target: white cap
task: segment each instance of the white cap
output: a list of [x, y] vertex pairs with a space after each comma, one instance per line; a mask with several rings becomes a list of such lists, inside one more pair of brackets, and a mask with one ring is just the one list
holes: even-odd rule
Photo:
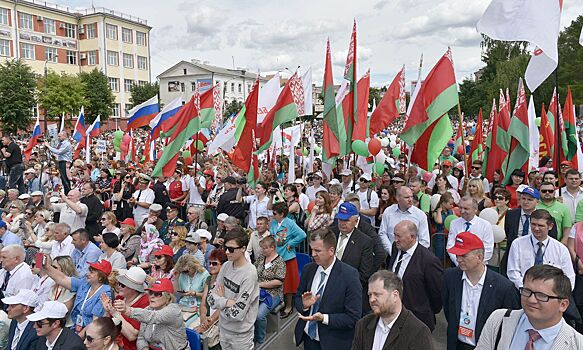
[[43, 196], [43, 193], [40, 191], [35, 191], [31, 193], [31, 196]]
[[313, 173], [313, 176], [317, 176], [321, 178], [323, 178], [322, 172], [320, 171], [316, 171], [318, 172]]
[[161, 209], [163, 209], [161, 205], [156, 203], [154, 203], [150, 205], [149, 210], [150, 211], [159, 212], [163, 210]]
[[528, 185], [522, 184], [520, 185], [519, 185], [516, 191], [518, 193], [522, 193], [522, 192], [524, 189], [529, 187]]
[[204, 229], [199, 229], [195, 231], [195, 234], [199, 236], [201, 238], [206, 238], [208, 242], [209, 241], [210, 241], [212, 237], [211, 233], [208, 230]]
[[294, 184], [301, 184], [305, 186], [305, 183], [303, 179], [302, 178], [298, 178], [294, 180]]
[[27, 316], [27, 319], [32, 322], [34, 322], [50, 318], [53, 319], [62, 319], [66, 317], [68, 311], [67, 307], [63, 303], [56, 301], [45, 301], [40, 311]]
[[53, 196], [55, 197], [50, 197], [49, 200], [51, 203], [55, 203], [59, 202], [59, 197]]
[[218, 221], [222, 221], [224, 222], [229, 216], [228, 214], [224, 213], [220, 213], [219, 215], [218, 213], [217, 219]]
[[6, 297], [1, 300], [4, 304], [9, 305], [15, 305], [20, 304], [28, 306], [35, 308], [38, 304], [38, 298], [35, 292], [29, 289], [21, 289], [15, 296]]
[[353, 173], [349, 170], [351, 169], [343, 169], [340, 173], [341, 176], [351, 176], [352, 174]]
[[25, 174], [31, 173], [35, 173], [35, 172], [34, 168], [29, 168], [25, 170], [24, 173]]
[[371, 174], [367, 173], [363, 173], [359, 178], [360, 179], [362, 178], [366, 180], [367, 181], [372, 181], [372, 179]]
[[341, 184], [339, 183], [341, 182], [337, 179], [336, 178], [332, 179], [330, 182], [329, 180], [329, 185]]
[[20, 195], [19, 194], [18, 199], [23, 200], [30, 199], [30, 195], [28, 193], [24, 193]]

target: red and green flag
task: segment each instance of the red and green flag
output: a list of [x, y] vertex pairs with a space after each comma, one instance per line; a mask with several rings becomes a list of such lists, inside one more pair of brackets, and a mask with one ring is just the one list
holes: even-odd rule
[[500, 170], [507, 153], [497, 142], [498, 134], [502, 132], [507, 132], [503, 129], [502, 124], [501, 117], [497, 109], [495, 99], [493, 99], [493, 103], [491, 111], [487, 138], [486, 143], [486, 150], [484, 156], [484, 161], [485, 167], [483, 167], [483, 175], [491, 181], [493, 179], [495, 170]]
[[[565, 126], [563, 122], [560, 107], [558, 100], [556, 87], [553, 92], [552, 98], [547, 111], [547, 116], [549, 120], [550, 126], [552, 130], [553, 140], [553, 144], [556, 144], [557, 140], [557, 132], [560, 132], [561, 142], [560, 148], [563, 153], [561, 154], [558, 146], [553, 147], [553, 151], [550, 155], [552, 159], [553, 163], [553, 169], [558, 170], [560, 167], [560, 161], [566, 159], [566, 151], [568, 147], [567, 143], [567, 139], [565, 131]], [[559, 128], [556, 127], [559, 125]]]
[[361, 77], [357, 84], [357, 88], [358, 104], [357, 108], [358, 112], [357, 117], [357, 121], [355, 124], [353, 131], [353, 139], [356, 139], [364, 141], [369, 137], [369, 131], [368, 104], [370, 84], [370, 68], [363, 77]]
[[528, 108], [526, 100], [526, 96], [522, 78], [520, 78], [519, 83], [517, 97], [512, 117], [508, 131], [508, 135], [511, 137], [510, 149], [506, 158], [504, 168], [506, 169], [504, 182], [506, 183], [510, 179], [512, 172], [516, 169], [522, 169], [526, 175], [528, 172], [528, 166], [530, 155], [529, 122], [528, 121]]
[[377, 134], [389, 126], [400, 114], [404, 114], [406, 112], [405, 87], [405, 68], [404, 65], [400, 72], [395, 77], [389, 86], [385, 94], [376, 108], [372, 113], [370, 120], [370, 135], [375, 135]]
[[469, 170], [471, 163], [476, 160], [482, 160], [483, 148], [483, 115], [482, 108], [480, 108], [477, 123], [476, 123], [474, 136], [471, 144], [468, 162], [468, 170]]
[[[356, 19], [353, 25], [353, 29], [349, 46], [342, 83], [336, 95], [336, 101], [338, 118], [342, 120], [344, 124], [345, 133], [346, 137], [340, 139], [340, 155], [343, 156], [351, 153], [351, 143], [355, 139], [353, 133], [354, 128], [359, 126], [355, 124], [359, 122], [357, 109], [358, 109], [357, 77], [356, 54], [357, 56], [356, 25]], [[362, 121], [366, 126], [366, 120]]]
[[323, 119], [323, 150], [322, 155], [324, 161], [332, 164], [335, 162], [335, 158], [340, 155], [340, 140], [347, 135], [345, 135], [344, 123], [340, 123], [336, 111], [336, 107], [332, 67], [331, 58], [330, 43], [328, 39], [327, 44], [323, 88], [323, 98], [324, 102]]
[[[459, 123], [458, 124], [458, 129], [455, 138], [454, 144], [454, 148], [453, 153], [456, 154], [458, 153], [458, 149], [462, 144], [463, 137], [462, 139], [463, 131], [463, 122], [461, 122]], [[462, 111], [462, 115], [461, 120], [463, 121], [464, 117]], [[464, 154], [465, 152], [465, 144], [464, 146]]]
[[414, 145], [411, 155], [411, 162], [417, 164], [422, 170], [431, 171], [436, 161], [439, 157], [443, 149], [447, 144], [453, 135], [453, 128], [449, 116], [446, 114], [432, 123], [425, 131]]
[[543, 102], [541, 110], [540, 132], [539, 153], [540, 157], [546, 156], [553, 157], [554, 151], [554, 143], [555, 139], [551, 125], [549, 120], [548, 115], [545, 109], [545, 105]]
[[580, 144], [577, 135], [575, 109], [573, 104], [571, 90], [569, 85], [564, 107], [563, 114], [565, 125], [566, 142], [563, 145], [565, 153], [566, 159], [572, 163], [574, 169], [579, 169], [583, 164], [581, 161], [583, 157]]
[[236, 145], [232, 154], [231, 155], [231, 159], [234, 164], [248, 174], [251, 170], [252, 156], [255, 150], [255, 132], [257, 120], [259, 85], [259, 80], [257, 77], [247, 98], [244, 106], [239, 113], [235, 122], [236, 128], [235, 135]]
[[199, 128], [211, 128], [214, 120], [222, 120], [222, 114], [223, 98], [221, 89], [220, 84], [215, 84], [212, 89], [205, 91], [200, 97], [200, 109], [199, 114], [200, 124]]

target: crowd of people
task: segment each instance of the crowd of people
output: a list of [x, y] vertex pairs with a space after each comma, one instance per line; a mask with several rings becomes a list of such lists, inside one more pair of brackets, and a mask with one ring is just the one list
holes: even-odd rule
[[[266, 342], [269, 317], [296, 317], [294, 340], [305, 349], [433, 349], [436, 314], [445, 313], [448, 349], [583, 349], [583, 291], [583, 192], [580, 172], [565, 160], [556, 171], [545, 164], [527, 174], [516, 168], [505, 184], [499, 171], [492, 180], [482, 176], [482, 160], [472, 161], [469, 175], [462, 159], [446, 146], [433, 171], [425, 172], [383, 147], [388, 159], [383, 174], [374, 174], [370, 168], [356, 166], [347, 159], [339, 159], [333, 169], [326, 169], [317, 157], [308, 171], [278, 155], [273, 166], [265, 164], [259, 181], [253, 185], [222, 155], [179, 161], [172, 177], [152, 177], [153, 162], [126, 163], [110, 152], [87, 163], [74, 157], [66, 132], [24, 162], [21, 147], [8, 134], [2, 137], [5, 176], [1, 177], [0, 204], [0, 349], [140, 349], [190, 349], [188, 331], [200, 334], [211, 349], [255, 349]], [[296, 179], [288, 182], [288, 168], [297, 167]]]

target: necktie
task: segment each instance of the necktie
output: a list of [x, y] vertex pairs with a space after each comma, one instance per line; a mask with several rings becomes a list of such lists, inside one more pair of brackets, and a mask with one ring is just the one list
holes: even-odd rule
[[525, 218], [526, 218], [523, 224], [522, 235], [523, 236], [528, 235], [529, 231], [530, 221], [530, 215], [526, 215], [525, 213]]
[[544, 244], [543, 242], [539, 242], [537, 243], [538, 247], [535, 257], [535, 265], [539, 265], [543, 263], [543, 248]]
[[346, 245], [344, 244], [348, 237], [348, 235], [346, 234], [340, 233], [340, 237], [338, 245], [338, 249], [336, 253], [336, 257], [341, 260], [345, 249]]
[[403, 258], [406, 253], [405, 251], [400, 251], [395, 268], [394, 269], [394, 273], [397, 275], [399, 275], [400, 268], [403, 260]]
[[467, 221], [466, 220], [465, 226], [466, 224], [465, 229], [466, 232], [469, 231], [470, 225], [471, 227], [471, 222]]
[[529, 329], [528, 331], [529, 337], [528, 341], [524, 349], [527, 350], [534, 350], [534, 344], [537, 340], [541, 338], [541, 336], [537, 331], [533, 329]]
[[6, 272], [3, 285], [2, 286], [1, 291], [3, 292], [7, 289], [7, 285], [9, 281], [11, 275], [10, 272], [6, 271]]
[[[320, 296], [313, 305], [312, 308], [310, 315], [312, 315], [318, 312], [319, 306], [323, 291], [325, 279], [326, 279], [326, 273], [323, 271], [321, 271], [321, 277], [316, 295], [320, 295]], [[311, 339], [315, 339], [316, 337], [317, 323], [316, 321], [309, 321], [308, 328], [308, 335]]]
[[137, 201], [138, 203], [142, 192], [141, 190], [140, 190], [137, 197], [136, 198], [136, 204], [134, 204], [134, 207], [137, 207]]
[[17, 325], [17, 327], [15, 329], [15, 333], [13, 338], [11, 346], [11, 350], [15, 350], [18, 344], [21, 334], [20, 330]]

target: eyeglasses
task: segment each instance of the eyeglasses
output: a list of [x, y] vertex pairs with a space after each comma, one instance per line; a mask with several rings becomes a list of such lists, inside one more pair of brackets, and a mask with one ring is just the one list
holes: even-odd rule
[[541, 188], [540, 192], [543, 193], [553, 193], [556, 191], [553, 189], [548, 189], [542, 190]]
[[151, 297], [153, 296], [158, 297], [162, 297], [163, 293], [161, 292], [156, 292], [148, 291], [148, 295]]
[[501, 196], [495, 196], [495, 200], [505, 200], [505, 198]]
[[31, 212], [25, 212], [25, 215], [30, 216], [34, 214]]
[[209, 261], [210, 266], [218, 266], [221, 264], [217, 261]]
[[46, 325], [50, 324], [50, 322], [43, 322], [42, 320], [40, 321], [36, 321], [35, 323], [38, 328], [42, 328], [45, 324]]
[[104, 339], [106, 337], [99, 338], [95, 338], [88, 335], [85, 336], [87, 337], [85, 337], [88, 342], [91, 343], [96, 340]]
[[225, 249], [230, 253], [234, 253], [235, 251], [236, 250], [242, 247], [238, 246], [239, 247], [231, 247], [225, 246]]
[[551, 299], [556, 299], [560, 300], [561, 299], [565, 299], [565, 298], [557, 296], [550, 296], [544, 293], [540, 292], [535, 292], [527, 288], [522, 287], [518, 289], [522, 297], [528, 298], [532, 295], [534, 294], [535, 298], [539, 301], [543, 302], [547, 302]]
[[100, 221], [105, 221], [108, 219], [104, 218], [101, 218]]

